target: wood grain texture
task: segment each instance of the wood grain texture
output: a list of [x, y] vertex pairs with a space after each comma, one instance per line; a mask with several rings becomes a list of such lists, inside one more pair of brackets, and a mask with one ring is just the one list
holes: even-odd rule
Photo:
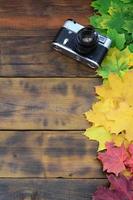
[[83, 136], [81, 131], [20, 131], [0, 131], [0, 177], [43, 177], [48, 178], [52, 177], [78, 178], [103, 178], [104, 176], [102, 172], [100, 162], [96, 159], [97, 153], [97, 143], [93, 141], [89, 141], [85, 136]]
[[107, 181], [103, 179], [101, 180], [97, 179], [87, 180], [58, 180], [53, 179], [51, 180], [41, 180], [37, 179], [27, 180], [20, 180], [16, 179], [14, 180], [10, 179], [4, 180], [0, 179], [0, 200], [51, 200], [90, 200], [92, 199], [92, 195], [96, 190], [96, 188], [102, 185], [106, 185]]
[[30, 0], [24, 1], [26, 0], [19, 1], [11, 0], [7, 0], [6, 3], [2, 0], [0, 2], [0, 27], [1, 27], [0, 31], [0, 35], [33, 35], [39, 35], [45, 33], [46, 28], [47, 29], [56, 28], [61, 26], [64, 20], [68, 18], [73, 18], [83, 24], [87, 24], [88, 22], [86, 18], [92, 14], [92, 10], [89, 6], [90, 1], [88, 0], [88, 2], [77, 0], [69, 1], [71, 0], [49, 0], [51, 1], [44, 0], [38, 1], [34, 0]]
[[52, 78], [54, 79], [44, 78], [29, 78], [1, 78], [0, 81], [0, 129], [22, 129], [31, 129], [46, 130], [50, 129], [67, 130], [65, 129], [75, 130], [73, 129], [79, 130], [87, 128], [89, 125], [84, 116], [83, 115], [91, 106], [95, 99], [95, 93], [94, 86], [100, 84], [100, 79], [74, 78], [76, 79], [69, 78], [61, 79]]

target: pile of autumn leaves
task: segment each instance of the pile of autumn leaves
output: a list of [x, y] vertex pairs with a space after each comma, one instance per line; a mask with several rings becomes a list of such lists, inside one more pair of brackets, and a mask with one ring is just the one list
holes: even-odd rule
[[[110, 174], [114, 174], [107, 177], [113, 186], [109, 189], [102, 187], [98, 189], [94, 196], [94, 200], [106, 200], [104, 199], [113, 200], [122, 200], [126, 199], [133, 200], [133, 178], [128, 179], [133, 176], [133, 124], [133, 70], [130, 70], [121, 77], [116, 74], [110, 74], [107, 80], [104, 80], [103, 85], [96, 87], [97, 99], [99, 100], [93, 105], [91, 110], [85, 113], [88, 121], [92, 123], [92, 127], [87, 129], [84, 134], [90, 139], [98, 141], [99, 144], [98, 149], [98, 159], [102, 162], [103, 166], [103, 170]], [[127, 187], [128, 185], [132, 185], [132, 187]]]

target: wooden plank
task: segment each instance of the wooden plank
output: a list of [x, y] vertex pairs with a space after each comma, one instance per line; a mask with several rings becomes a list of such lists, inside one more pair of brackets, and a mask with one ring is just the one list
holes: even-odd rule
[[0, 3], [0, 35], [6, 36], [4, 35], [39, 35], [43, 35], [43, 32], [45, 32], [45, 29], [52, 29], [56, 27], [56, 28], [61, 26], [64, 20], [68, 18], [73, 18], [81, 23], [86, 24], [88, 23], [86, 18], [92, 14], [92, 10], [89, 5], [91, 1], [89, 0], [88, 1], [88, 2], [77, 0], [69, 1], [71, 0], [52, 0], [48, 1], [46, 0], [42, 1], [30, 0], [25, 1], [25, 0], [11, 2], [10, 0], [7, 0], [6, 3], [2, 0]]
[[56, 32], [49, 31], [45, 33], [45, 36], [41, 37], [0, 37], [0, 76], [6, 76], [11, 77], [15, 76], [23, 77], [21, 76], [30, 77], [66, 77], [92, 77], [96, 76], [96, 75], [95, 71], [91, 69], [87, 66], [83, 65], [69, 57], [61, 54], [52, 49], [51, 45], [53, 39]]
[[[58, 77], [62, 77], [62, 78], [66, 77], [73, 78], [77, 77], [81, 78], [84, 77], [89, 78], [98, 77], [96, 74], [96, 72], [88, 67], [75, 61], [68, 57], [52, 51], [50, 54], [51, 55], [50, 59], [48, 56], [46, 59], [46, 64], [20, 64], [22, 63], [18, 64], [13, 63], [9, 64], [4, 64], [0, 65], [0, 77], [30, 77], [34, 78], [38, 77], [43, 78], [50, 77], [48, 78]], [[9, 55], [8, 60], [11, 60], [11, 58]], [[18, 60], [17, 58], [16, 60], [20, 62], [19, 58]], [[45, 57], [46, 53], [44, 56]], [[56, 56], [56, 60], [55, 58]], [[53, 57], [53, 61], [52, 59]]]
[[0, 81], [0, 129], [5, 130], [10, 129], [17, 129], [21, 130], [26, 129], [31, 129], [33, 130], [37, 129], [42, 130], [54, 129], [61, 130], [75, 130], [73, 129], [79, 130], [84, 129], [88, 127], [88, 122], [84, 119], [83, 113], [87, 111], [91, 106], [95, 99], [95, 93], [94, 86], [100, 84], [100, 80], [95, 78], [91, 79], [85, 78], [63, 78], [65, 79], [57, 78], [50, 79], [48, 78], [1, 78]]
[[73, 14], [73, 10], [76, 14], [76, 12], [80, 14], [87, 14], [90, 9], [89, 7], [88, 9], [88, 5], [91, 4], [91, 0], [88, 0], [88, 2], [82, 2], [79, 0], [72, 0], [74, 1], [68, 0], [51, 0], [47, 1], [45, 0], [38, 2], [36, 0], [32, 0], [32, 3], [30, 0], [26, 0], [28, 1], [22, 0], [21, 2], [17, 1], [13, 1], [11, 4], [11, 0], [7, 0], [6, 3], [2, 0], [1, 0], [0, 5], [1, 9], [0, 10], [0, 17], [2, 18], [6, 16], [9, 17], [30, 16], [40, 17], [41, 16], [47, 16], [52, 17], [56, 15], [54, 14], [58, 14], [63, 16], [63, 14], [69, 14], [67, 13]]
[[86, 137], [82, 135], [82, 131], [34, 131], [0, 131], [0, 177], [40, 177], [51, 178], [55, 177], [76, 178], [103, 178], [104, 176], [102, 172], [100, 162], [96, 159], [97, 153], [97, 143], [93, 141], [89, 141]]
[[100, 179], [88, 180], [58, 180], [60, 179], [54, 180], [56, 179], [48, 180], [44, 180], [34, 179], [30, 180], [24, 179], [25, 180], [12, 179], [14, 180], [10, 179], [5, 180], [1, 179], [0, 182], [0, 200], [45, 200], [43, 199], [51, 200], [69, 200], [67, 199], [74, 200], [90, 200], [92, 199], [92, 195], [96, 190], [99, 186], [108, 184], [107, 183], [107, 181], [103, 179], [99, 180]]

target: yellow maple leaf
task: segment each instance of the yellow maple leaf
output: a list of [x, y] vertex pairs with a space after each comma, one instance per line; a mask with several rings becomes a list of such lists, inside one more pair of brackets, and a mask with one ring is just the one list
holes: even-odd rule
[[128, 147], [129, 143], [127, 139], [126, 141], [125, 134], [126, 133], [122, 133], [117, 135], [116, 134], [112, 134], [112, 143], [113, 141], [115, 145], [119, 147], [123, 144], [126, 146], [124, 147]]
[[93, 123], [95, 127], [96, 126], [102, 126], [109, 131], [110, 131], [111, 128], [113, 124], [113, 121], [112, 120], [108, 120], [106, 116], [106, 113], [110, 112], [113, 109], [114, 110], [116, 106], [115, 105], [112, 100], [113, 99], [108, 99], [104, 101], [100, 101], [96, 103], [92, 106], [92, 110], [89, 111], [85, 113], [87, 120]]
[[131, 71], [126, 73], [123, 77], [119, 77], [118, 75], [114, 74], [110, 74], [108, 78], [108, 80], [104, 81], [103, 85], [101, 86], [97, 86], [96, 88], [96, 92], [99, 96], [99, 99], [104, 100], [110, 98], [115, 99], [113, 100], [119, 103], [121, 101], [127, 101], [128, 104], [133, 106], [133, 83], [132, 79], [133, 75], [133, 71], [131, 69]]
[[119, 98], [122, 98], [123, 88], [122, 80], [119, 76], [115, 74], [111, 74], [110, 76], [109, 74], [108, 80], [105, 80], [102, 86], [97, 86], [96, 88], [96, 92], [101, 98], [102, 99], [107, 100], [105, 99], [111, 98], [119, 100]]
[[128, 141], [132, 141], [133, 139], [133, 127], [132, 129], [133, 121], [133, 107], [130, 107], [126, 102], [122, 102], [119, 104], [119, 108], [112, 110], [110, 110], [110, 112], [106, 114], [107, 119], [112, 120], [113, 120], [113, 121], [110, 131], [113, 133], [119, 134], [120, 132], [125, 130], [126, 132], [125, 137]]
[[131, 53], [128, 55], [129, 63], [128, 61], [128, 66], [132, 67], [133, 65], [133, 53]]
[[129, 141], [129, 142], [133, 141], [133, 127], [132, 129], [133, 123], [133, 80], [132, 82], [133, 76], [133, 71], [131, 70], [132, 71], [128, 72], [120, 78], [118, 75], [114, 74], [110, 74], [109, 79], [102, 84], [104, 85], [96, 87], [96, 91], [99, 96], [98, 97], [99, 101], [97, 102], [93, 105], [91, 110], [85, 113], [86, 116], [88, 121], [93, 122], [91, 123], [95, 126], [101, 126], [105, 128], [108, 132], [118, 135], [120, 132], [125, 131], [125, 139]]
[[83, 134], [88, 137], [89, 137], [89, 139], [98, 141], [99, 143], [98, 151], [100, 151], [106, 149], [105, 144], [107, 141], [111, 141], [112, 139], [112, 138], [111, 134], [107, 131], [106, 131], [104, 127], [93, 127], [95, 126], [92, 127], [87, 129], [85, 133]]
[[133, 106], [133, 70], [129, 72], [124, 75], [123, 80], [123, 97], [127, 103], [131, 106]]

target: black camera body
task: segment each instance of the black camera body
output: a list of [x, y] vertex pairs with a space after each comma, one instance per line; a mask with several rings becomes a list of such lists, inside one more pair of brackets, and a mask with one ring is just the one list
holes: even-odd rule
[[99, 34], [92, 26], [85, 27], [77, 23], [73, 20], [71, 19], [67, 19], [69, 20], [66, 20], [63, 26], [59, 31], [56, 36], [55, 39], [52, 44], [54, 48], [55, 49], [65, 54], [70, 56], [78, 61], [82, 62], [82, 63], [86, 64], [92, 68], [97, 69], [100, 65], [106, 54], [111, 44], [111, 40], [109, 38]]

